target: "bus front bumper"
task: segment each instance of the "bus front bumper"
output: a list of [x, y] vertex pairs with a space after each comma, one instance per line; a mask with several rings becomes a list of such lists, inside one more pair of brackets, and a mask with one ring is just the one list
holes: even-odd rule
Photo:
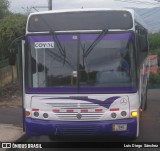
[[[137, 131], [137, 118], [133, 118], [116, 120], [95, 121], [51, 121], [28, 118], [25, 118], [25, 128], [26, 134], [31, 136], [42, 135], [53, 135], [57, 136], [76, 135], [94, 135], [115, 136], [135, 137], [136, 137]], [[127, 125], [127, 130], [116, 130], [118, 131], [113, 130], [113, 126], [114, 124]]]

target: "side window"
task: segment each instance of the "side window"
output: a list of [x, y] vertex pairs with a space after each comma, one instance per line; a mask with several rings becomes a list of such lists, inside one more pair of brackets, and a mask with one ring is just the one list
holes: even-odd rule
[[147, 34], [147, 30], [139, 26], [136, 26], [136, 39], [137, 51], [138, 51], [137, 53], [139, 60], [140, 65], [147, 56], [148, 54], [148, 43]]

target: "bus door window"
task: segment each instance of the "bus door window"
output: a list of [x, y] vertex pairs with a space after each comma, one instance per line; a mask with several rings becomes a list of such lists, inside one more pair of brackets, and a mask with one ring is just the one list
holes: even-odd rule
[[33, 72], [32, 70], [33, 76], [32, 74], [33, 78], [33, 87], [45, 87], [46, 85], [46, 74], [45, 59], [46, 59], [45, 56], [45, 50], [37, 49], [35, 49], [35, 53], [33, 54], [36, 56], [32, 56], [32, 66], [33, 64], [32, 68]]

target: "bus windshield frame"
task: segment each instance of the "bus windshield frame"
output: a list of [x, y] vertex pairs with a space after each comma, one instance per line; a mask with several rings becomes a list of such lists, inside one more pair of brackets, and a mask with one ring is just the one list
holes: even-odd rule
[[[80, 93], [89, 93], [93, 94], [100, 93], [133, 93], [137, 91], [136, 62], [136, 53], [134, 45], [135, 42], [134, 33], [135, 32], [130, 31], [126, 32], [111, 32], [105, 33], [99, 42], [88, 52], [89, 48], [99, 35], [100, 33], [95, 32], [76, 33], [67, 33], [55, 34], [58, 41], [58, 44], [56, 43], [54, 38], [52, 34], [34, 34], [26, 36], [25, 64], [25, 89], [27, 94], [34, 93], [50, 93], [57, 94], [61, 93], [65, 94]], [[60, 47], [58, 46], [59, 43]]]

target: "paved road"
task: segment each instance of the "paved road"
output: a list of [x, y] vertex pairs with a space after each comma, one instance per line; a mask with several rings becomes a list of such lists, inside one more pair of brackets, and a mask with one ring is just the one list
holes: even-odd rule
[[144, 112], [141, 123], [140, 136], [137, 140], [138, 143], [138, 141], [145, 142], [160, 142], [160, 90], [149, 90], [148, 97], [148, 107], [146, 112]]
[[7, 107], [0, 107], [0, 124], [12, 124], [16, 126], [21, 127], [23, 126], [22, 121], [22, 108], [20, 107], [9, 107], [5, 106]]

